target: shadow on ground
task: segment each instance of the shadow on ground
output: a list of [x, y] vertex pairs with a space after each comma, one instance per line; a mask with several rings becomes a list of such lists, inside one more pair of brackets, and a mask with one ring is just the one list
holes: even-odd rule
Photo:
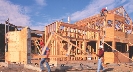
[[105, 69], [104, 72], [111, 71], [113, 71], [114, 68], [107, 68], [109, 69]]
[[53, 72], [65, 72], [70, 69], [72, 69], [72, 66], [60, 66], [60, 68], [58, 69], [53, 70], [55, 71], [50, 71]]

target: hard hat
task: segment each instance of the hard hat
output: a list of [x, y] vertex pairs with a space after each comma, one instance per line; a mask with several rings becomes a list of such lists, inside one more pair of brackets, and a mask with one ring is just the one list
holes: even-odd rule
[[104, 47], [101, 45], [100, 45], [99, 49], [100, 47], [100, 49]]
[[106, 8], [107, 10], [107, 7]]

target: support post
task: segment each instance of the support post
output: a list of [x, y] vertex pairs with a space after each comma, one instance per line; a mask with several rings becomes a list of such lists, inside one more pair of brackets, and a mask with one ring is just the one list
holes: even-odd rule
[[66, 54], [69, 55], [70, 55], [70, 51], [72, 47], [72, 45], [70, 45]]
[[[9, 25], [9, 17], [7, 21], [5, 21], [5, 53], [8, 51], [8, 47], [7, 46], [9, 46], [7, 45], [8, 42], [7, 42], [6, 33], [8, 32], [8, 30], [6, 30], [7, 28], [6, 28], [6, 24], [8, 24]], [[8, 29], [9, 29], [9, 28]]]

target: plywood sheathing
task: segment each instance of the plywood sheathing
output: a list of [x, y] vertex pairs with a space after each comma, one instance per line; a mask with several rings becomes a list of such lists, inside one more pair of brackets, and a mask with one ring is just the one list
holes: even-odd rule
[[5, 53], [6, 56], [5, 59], [7, 63], [10, 62], [14, 62], [19, 63], [26, 64], [30, 63], [31, 59], [31, 40], [30, 29], [27, 28], [29, 27], [27, 27], [23, 28], [21, 31], [14, 31], [6, 33], [8, 34], [8, 38], [7, 36], [8, 40], [8, 52]]

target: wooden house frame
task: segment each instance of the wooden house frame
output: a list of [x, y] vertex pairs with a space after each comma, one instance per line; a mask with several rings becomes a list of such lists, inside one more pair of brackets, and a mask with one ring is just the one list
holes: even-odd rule
[[[88, 58], [88, 57], [92, 58], [89, 61], [92, 60], [97, 60], [97, 58], [94, 54], [98, 53], [98, 49], [100, 45], [100, 41], [104, 43], [105, 55], [104, 60], [105, 58], [105, 63], [114, 63], [119, 62], [119, 59], [122, 62], [130, 62], [128, 61], [133, 59], [129, 58], [129, 53], [126, 52], [131, 48], [132, 48], [133, 40], [133, 35], [132, 31], [133, 27], [133, 23], [123, 7], [122, 6], [111, 10], [110, 9], [106, 15], [101, 17], [100, 14], [95, 15], [91, 17], [78, 21], [73, 24], [63, 22], [59, 21], [54, 22], [46, 26], [45, 25], [44, 39], [45, 47], [43, 48], [49, 47], [50, 49], [50, 64], [52, 64], [56, 65], [59, 63], [67, 61], [75, 62], [76, 61], [88, 61]], [[42, 58], [46, 57], [41, 55], [34, 55], [36, 54], [32, 55], [32, 59], [37, 58]], [[131, 31], [130, 32], [130, 33], [127, 32]], [[87, 56], [90, 55], [92, 55], [91, 56]]]

